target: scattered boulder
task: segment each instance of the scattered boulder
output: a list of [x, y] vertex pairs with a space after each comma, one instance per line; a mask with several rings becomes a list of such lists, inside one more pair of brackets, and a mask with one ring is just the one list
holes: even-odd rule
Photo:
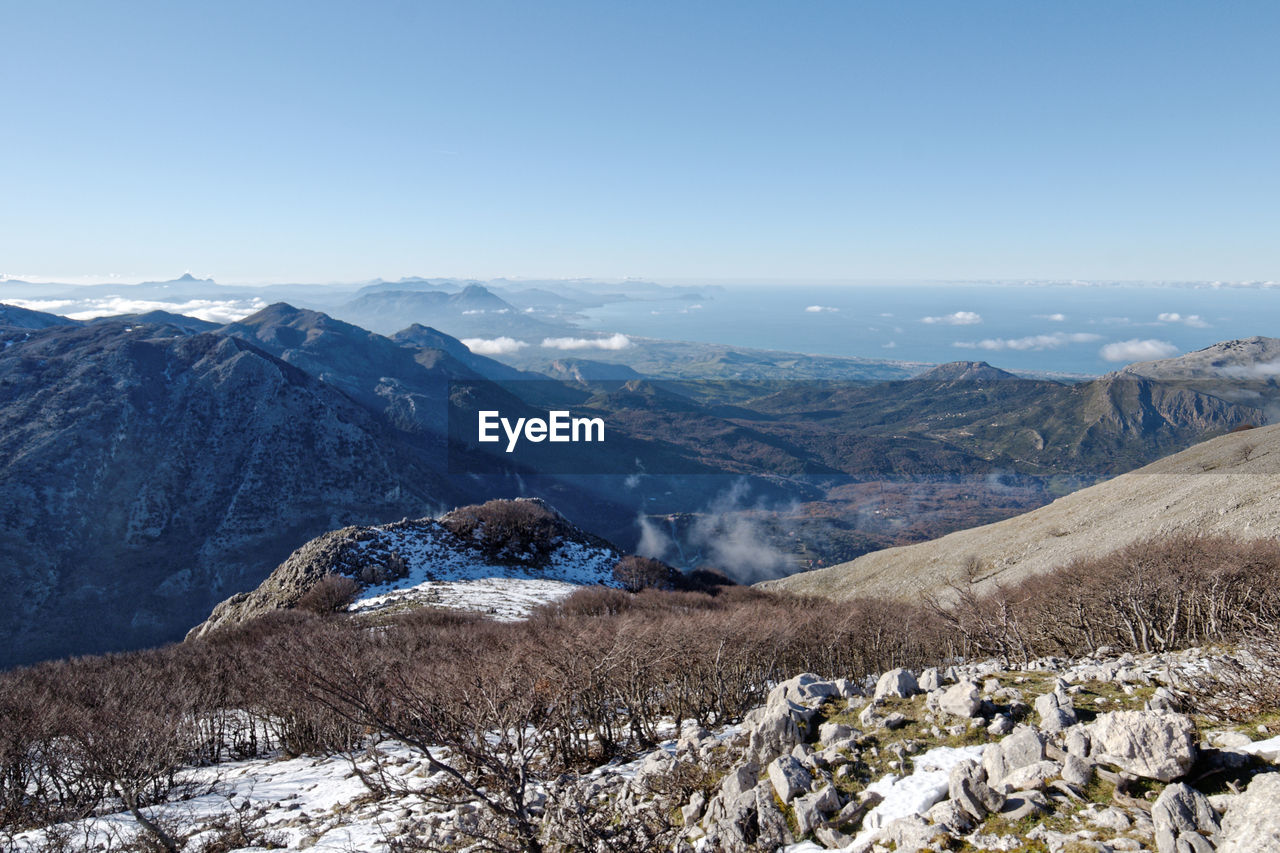
[[818, 731], [818, 739], [823, 744], [832, 744], [843, 741], [846, 741], [855, 736], [855, 730], [848, 725], [832, 722], [827, 722], [820, 725]]
[[999, 811], [1003, 807], [1005, 798], [1002, 794], [989, 786], [986, 771], [983, 766], [970, 759], [959, 762], [952, 769], [949, 775], [947, 792], [950, 799], [975, 822], [981, 822], [988, 814]]
[[775, 791], [784, 804], [789, 802], [796, 797], [811, 790], [813, 783], [813, 776], [797, 758], [787, 755], [774, 760], [768, 767], [768, 776]]
[[942, 692], [937, 702], [939, 710], [947, 714], [968, 719], [978, 717], [982, 704], [981, 692], [977, 684], [971, 681], [961, 681]]
[[1043, 760], [1013, 770], [1000, 780], [998, 787], [1006, 793], [1016, 791], [1035, 790], [1045, 788], [1051, 780], [1058, 778], [1061, 774], [1062, 765], [1055, 761]]
[[1064, 702], [1064, 695], [1058, 692], [1054, 692], [1041, 695], [1035, 701], [1034, 706], [1040, 718], [1040, 730], [1051, 733], [1061, 731], [1075, 724], [1077, 720], [1074, 710], [1071, 706], [1069, 698]]
[[928, 668], [923, 671], [918, 680], [918, 689], [927, 693], [940, 689], [942, 685], [942, 678], [937, 668]]
[[1047, 800], [1043, 794], [1038, 791], [1017, 791], [1008, 795], [1000, 812], [1001, 817], [1011, 822], [1015, 822], [1034, 815], [1049, 812], [1050, 808]]
[[1015, 726], [1013, 720], [1008, 714], [997, 714], [987, 727], [988, 733], [997, 737], [1005, 735], [1011, 732]]
[[907, 725], [908, 719], [902, 713], [894, 712], [885, 717], [883, 721], [884, 727], [890, 730], [896, 730]]
[[1280, 773], [1268, 773], [1254, 777], [1244, 792], [1231, 801], [1222, 820], [1217, 853], [1263, 853], [1280, 850]]
[[1007, 736], [997, 743], [987, 747], [983, 754], [983, 766], [986, 772], [988, 784], [998, 785], [1006, 775], [1015, 770], [1035, 763], [1045, 758], [1045, 741], [1041, 734], [1028, 726], [1018, 726], [1013, 733]]
[[909, 670], [898, 668], [884, 673], [877, 682], [873, 698], [878, 701], [888, 698], [908, 698], [921, 692], [917, 680]]
[[1072, 785], [1083, 788], [1091, 783], [1094, 775], [1093, 766], [1085, 760], [1074, 755], [1068, 754], [1062, 764], [1061, 776], [1063, 780]]
[[1089, 727], [1091, 746], [1090, 757], [1096, 761], [1113, 764], [1136, 776], [1163, 782], [1169, 782], [1184, 776], [1194, 764], [1198, 752], [1193, 722], [1183, 715], [1160, 711], [1119, 711], [1100, 715]]
[[1185, 784], [1175, 783], [1166, 787], [1154, 804], [1151, 811], [1158, 853], [1178, 853], [1189, 850], [1195, 853], [1210, 852], [1214, 849], [1208, 840], [1216, 837], [1220, 829], [1218, 817], [1205, 795]]
[[839, 797], [832, 785], [826, 785], [817, 792], [797, 797], [793, 804], [793, 812], [800, 835], [809, 834], [826, 820], [828, 816], [838, 811], [840, 807]]

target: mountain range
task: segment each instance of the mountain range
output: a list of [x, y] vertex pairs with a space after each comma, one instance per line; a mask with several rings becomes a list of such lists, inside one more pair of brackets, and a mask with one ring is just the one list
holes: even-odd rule
[[[691, 569], [706, 565], [757, 580], [745, 559], [765, 556], [766, 573], [781, 574], [1003, 518], [1242, 425], [1266, 423], [1268, 383], [1255, 380], [1235, 398], [1126, 371], [1090, 382], [1066, 383], [1019, 378], [982, 363], [958, 363], [887, 382], [676, 381], [594, 360], [560, 360], [548, 375], [518, 369], [470, 351], [462, 342], [430, 327], [413, 324], [389, 338], [316, 311], [276, 303], [236, 323], [220, 325], [164, 312], [80, 322], [10, 307], [0, 309], [0, 539], [2, 665], [64, 654], [139, 647], [179, 637], [224, 597], [255, 587], [299, 544], [332, 529], [430, 516], [462, 503], [522, 495], [544, 497], [584, 529]], [[531, 417], [553, 407], [606, 420], [610, 441], [558, 455], [546, 443], [517, 458], [459, 451], [449, 429], [484, 407]]]

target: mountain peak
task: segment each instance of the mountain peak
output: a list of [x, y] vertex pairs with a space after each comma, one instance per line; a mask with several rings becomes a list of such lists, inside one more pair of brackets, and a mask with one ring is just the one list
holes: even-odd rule
[[943, 382], [970, 381], [992, 381], [1018, 378], [1013, 374], [992, 366], [984, 361], [956, 361], [939, 365], [915, 377], [916, 380]]

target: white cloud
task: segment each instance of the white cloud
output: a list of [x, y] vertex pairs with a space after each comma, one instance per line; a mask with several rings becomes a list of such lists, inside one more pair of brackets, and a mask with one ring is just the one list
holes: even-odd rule
[[807, 312], [812, 313], [839, 312], [839, 308], [835, 307], [818, 305], [810, 305], [803, 309]]
[[942, 316], [927, 316], [922, 318], [921, 322], [928, 324], [967, 325], [979, 324], [983, 322], [981, 315], [975, 312], [969, 311], [958, 311], [951, 314]]
[[1099, 351], [1102, 358], [1108, 361], [1117, 362], [1126, 362], [1141, 361], [1165, 358], [1175, 355], [1179, 352], [1178, 348], [1170, 342], [1151, 339], [1131, 339], [1104, 345]]
[[603, 338], [545, 338], [540, 345], [545, 348], [564, 350], [598, 349], [603, 350], [623, 350], [633, 345], [626, 335], [619, 333]]
[[1167, 312], [1158, 314], [1157, 321], [1164, 323], [1181, 323], [1191, 327], [1200, 328], [1206, 328], [1209, 324], [1202, 319], [1199, 315], [1185, 315], [1175, 312]]
[[1101, 336], [1091, 333], [1059, 333], [1037, 335], [1011, 339], [1001, 338], [989, 338], [974, 342], [956, 341], [953, 346], [963, 348], [973, 348], [991, 351], [1013, 350], [1018, 351], [1034, 351], [1057, 348], [1072, 343], [1086, 343], [1099, 340]]
[[1280, 376], [1280, 360], [1246, 365], [1229, 365], [1222, 367], [1219, 371], [1222, 375], [1244, 379], [1270, 379]]
[[1061, 313], [1053, 313], [1049, 314], [1039, 314], [1033, 315], [1033, 318], [1047, 320], [1053, 322], [1063, 322], [1067, 319], [1065, 314]]
[[889, 349], [893, 349], [897, 347], [896, 341], [890, 341], [887, 343], [882, 345], [882, 348]]
[[462, 343], [475, 354], [486, 355], [499, 355], [513, 353], [528, 346], [527, 342], [504, 336], [492, 339], [474, 338], [461, 339]]
[[8, 300], [13, 304], [34, 310], [63, 314], [71, 319], [86, 320], [99, 317], [162, 311], [183, 315], [214, 323], [230, 323], [244, 318], [266, 307], [266, 302], [260, 298], [224, 300], [197, 299], [184, 302], [172, 302], [132, 299], [116, 296], [77, 300], [68, 299], [46, 300]]

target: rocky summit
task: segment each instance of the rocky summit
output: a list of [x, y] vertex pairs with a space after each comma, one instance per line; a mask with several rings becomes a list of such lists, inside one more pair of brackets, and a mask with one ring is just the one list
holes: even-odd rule
[[217, 628], [239, 624], [274, 610], [294, 607], [325, 578], [342, 577], [354, 581], [346, 607], [362, 614], [387, 609], [438, 607], [474, 611], [507, 618], [524, 617], [533, 606], [562, 598], [583, 585], [621, 586], [614, 573], [622, 555], [613, 545], [576, 527], [550, 506], [538, 499], [516, 499], [460, 508], [436, 518], [425, 518], [369, 527], [352, 526], [327, 533], [300, 547], [252, 592], [235, 594], [217, 606], [207, 620], [192, 630], [190, 637], [202, 637]]

